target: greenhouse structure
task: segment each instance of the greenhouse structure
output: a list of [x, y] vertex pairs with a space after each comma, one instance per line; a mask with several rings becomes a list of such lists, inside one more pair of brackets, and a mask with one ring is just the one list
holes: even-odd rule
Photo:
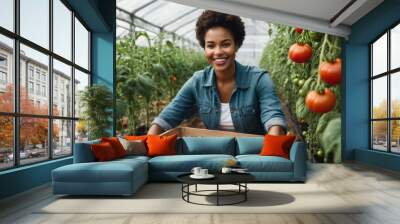
[[400, 183], [400, 0], [302, 0], [298, 1], [186, 0], [0, 0], [0, 223], [399, 223]]

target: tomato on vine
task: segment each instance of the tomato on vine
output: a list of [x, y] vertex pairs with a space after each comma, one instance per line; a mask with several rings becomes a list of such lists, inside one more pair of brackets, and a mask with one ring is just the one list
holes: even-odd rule
[[295, 27], [295, 30], [294, 31], [299, 34], [301, 34], [303, 31], [303, 29], [299, 27]]
[[330, 111], [335, 107], [336, 103], [336, 97], [334, 93], [328, 88], [325, 88], [324, 92], [320, 93], [318, 91], [314, 90], [309, 92], [306, 97], [305, 100], [306, 105], [309, 110], [316, 113], [325, 113]]
[[289, 49], [288, 55], [291, 60], [297, 63], [304, 63], [310, 60], [312, 56], [313, 51], [309, 44], [294, 43]]
[[319, 73], [320, 79], [327, 83], [331, 85], [335, 85], [340, 84], [341, 80], [341, 60], [342, 59], [338, 58], [333, 62], [327, 62], [325, 61], [320, 63], [319, 69]]

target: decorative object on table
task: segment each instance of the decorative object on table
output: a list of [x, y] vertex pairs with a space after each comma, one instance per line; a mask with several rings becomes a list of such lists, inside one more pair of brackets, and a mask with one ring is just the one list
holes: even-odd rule
[[233, 172], [240, 173], [248, 173], [248, 170], [245, 168], [236, 168], [226, 167], [222, 167], [221, 172], [221, 173], [225, 173], [224, 174]]
[[225, 167], [230, 167], [231, 168], [238, 167], [237, 161], [233, 159], [229, 159], [229, 161], [228, 159], [225, 165]]
[[230, 173], [232, 170], [232, 168], [228, 167], [222, 167], [221, 172], [224, 173]]
[[208, 173], [208, 169], [204, 169], [201, 167], [195, 167], [191, 169], [192, 174], [190, 176], [191, 178], [198, 179], [209, 179], [214, 177], [214, 175]]
[[200, 175], [200, 170], [201, 172], [202, 167], [196, 167], [192, 168], [191, 172], [195, 175]]

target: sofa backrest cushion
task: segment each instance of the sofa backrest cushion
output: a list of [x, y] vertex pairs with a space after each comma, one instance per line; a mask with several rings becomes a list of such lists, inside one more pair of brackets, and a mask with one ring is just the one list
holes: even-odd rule
[[233, 137], [183, 137], [178, 141], [177, 148], [177, 154], [186, 154], [190, 155], [201, 154], [219, 154], [234, 155], [235, 151], [235, 142]]
[[75, 143], [74, 151], [73, 156], [73, 161], [74, 163], [78, 163], [95, 162], [96, 160], [92, 151], [91, 150], [91, 145], [94, 144], [98, 144], [101, 142], [99, 138], [98, 140], [88, 141], [85, 142]]
[[262, 147], [263, 149], [264, 137], [237, 137], [236, 140], [236, 155], [253, 154], [260, 154]]

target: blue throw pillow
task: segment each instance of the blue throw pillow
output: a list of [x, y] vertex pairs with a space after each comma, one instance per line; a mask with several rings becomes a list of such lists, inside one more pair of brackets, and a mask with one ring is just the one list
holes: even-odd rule
[[195, 155], [196, 154], [221, 154], [234, 155], [235, 151], [235, 143], [233, 137], [182, 137], [180, 146], [183, 154]]
[[236, 138], [237, 146], [236, 153], [237, 155], [250, 154], [258, 154], [260, 153], [263, 146], [264, 138], [265, 137], [238, 137]]

